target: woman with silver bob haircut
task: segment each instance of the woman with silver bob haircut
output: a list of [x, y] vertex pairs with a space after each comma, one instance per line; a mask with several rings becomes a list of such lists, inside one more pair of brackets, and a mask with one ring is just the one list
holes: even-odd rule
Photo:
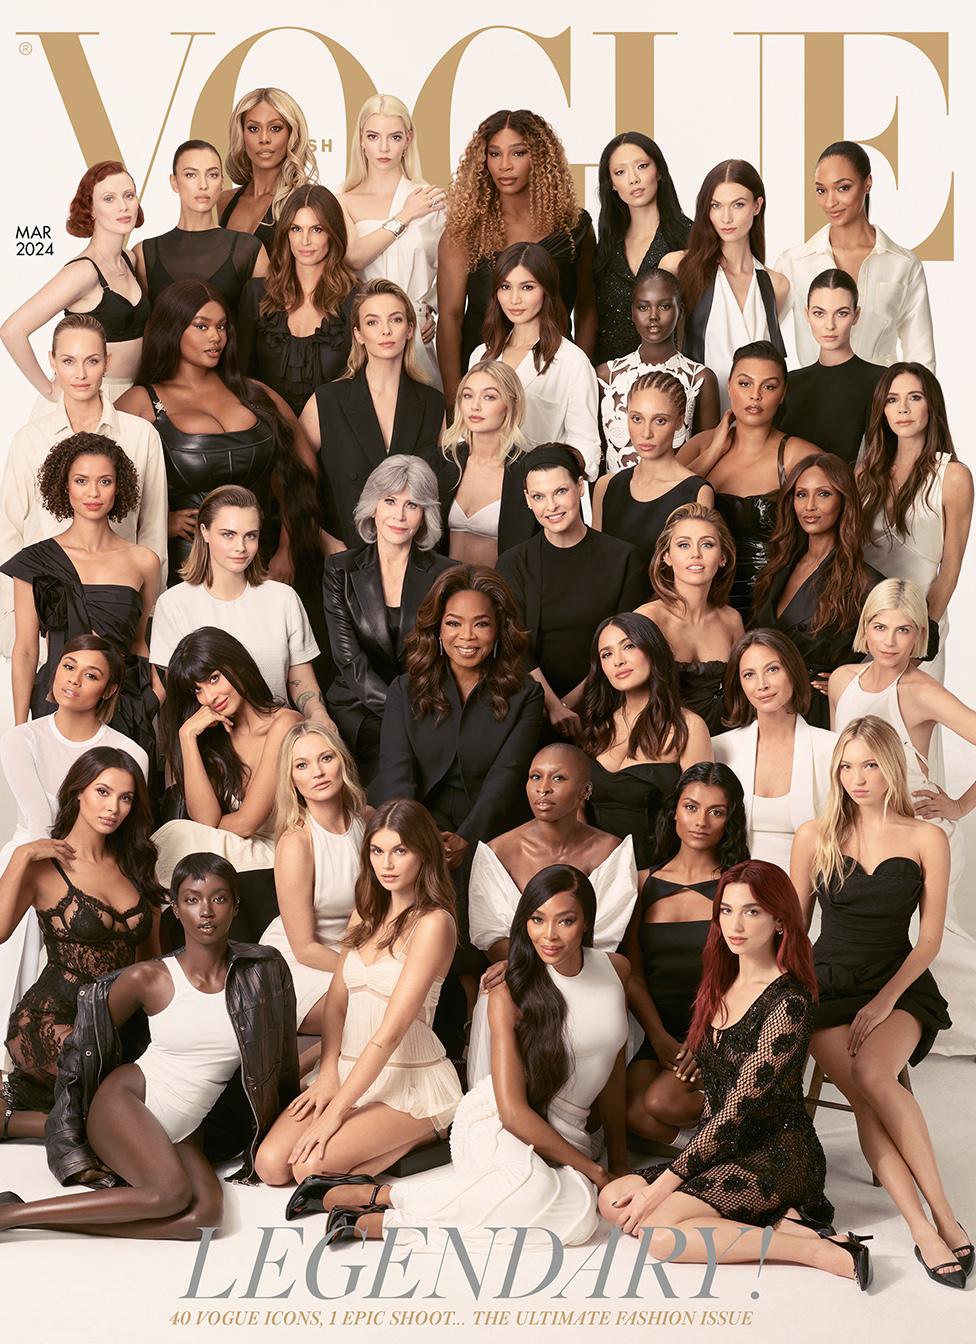
[[434, 552], [442, 534], [442, 512], [435, 473], [423, 459], [411, 454], [393, 454], [372, 470], [353, 512], [354, 527], [366, 545], [328, 557], [323, 583], [323, 600], [337, 675], [327, 694], [327, 703], [344, 740], [351, 746], [364, 786], [373, 778], [378, 756], [380, 724], [390, 683], [404, 671], [403, 655], [406, 639], [414, 627], [417, 611], [437, 576], [457, 562]]

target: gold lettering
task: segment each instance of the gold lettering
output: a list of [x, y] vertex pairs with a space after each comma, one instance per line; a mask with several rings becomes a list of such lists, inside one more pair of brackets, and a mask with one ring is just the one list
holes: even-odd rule
[[598, 31], [593, 36], [608, 36], [614, 39], [614, 65], [615, 133], [620, 134], [632, 130], [639, 130], [652, 138], [654, 134], [654, 74], [655, 38], [661, 35], [675, 36], [675, 32], [632, 32]]

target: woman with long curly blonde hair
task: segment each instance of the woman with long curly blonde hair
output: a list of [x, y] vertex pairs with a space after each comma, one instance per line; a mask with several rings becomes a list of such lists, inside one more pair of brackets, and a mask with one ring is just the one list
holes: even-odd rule
[[491, 294], [491, 272], [496, 255], [507, 246], [519, 242], [538, 242], [550, 252], [560, 269], [560, 288], [567, 315], [573, 315], [575, 341], [590, 356], [596, 339], [596, 314], [592, 275], [595, 240], [590, 214], [579, 207], [563, 145], [549, 124], [534, 111], [503, 109], [481, 122], [462, 156], [449, 193], [447, 219], [438, 254], [438, 318], [437, 349], [447, 403], [451, 405], [462, 372], [476, 346], [484, 339], [482, 329]]
[[270, 256], [277, 221], [285, 198], [299, 186], [318, 181], [318, 171], [304, 114], [295, 100], [283, 90], [271, 86], [250, 91], [239, 99], [231, 114], [226, 169], [232, 181], [242, 185], [222, 192], [218, 204], [218, 222], [222, 226], [256, 234]]

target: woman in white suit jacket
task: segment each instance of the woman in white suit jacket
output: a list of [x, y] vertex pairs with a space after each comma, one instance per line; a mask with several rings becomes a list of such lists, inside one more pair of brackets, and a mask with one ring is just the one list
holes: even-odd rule
[[826, 802], [830, 784], [830, 762], [837, 734], [811, 726], [802, 717], [809, 705], [811, 690], [803, 660], [792, 641], [777, 630], [760, 629], [747, 632], [734, 646], [729, 659], [725, 693], [726, 721], [734, 727], [712, 739], [715, 760], [731, 767], [743, 786], [751, 858], [775, 863], [789, 874], [793, 835], [798, 826], [818, 815]]

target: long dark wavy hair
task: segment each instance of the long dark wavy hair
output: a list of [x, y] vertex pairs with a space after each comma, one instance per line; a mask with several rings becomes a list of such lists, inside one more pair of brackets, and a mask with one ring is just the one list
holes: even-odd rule
[[597, 901], [590, 879], [571, 864], [555, 864], [543, 868], [529, 880], [518, 904], [511, 924], [506, 984], [520, 1015], [515, 1030], [516, 1043], [524, 1066], [527, 1100], [532, 1109], [546, 1119], [549, 1104], [569, 1078], [573, 1065], [569, 1047], [565, 1037], [566, 1000], [553, 982], [528, 933], [528, 921], [535, 911], [555, 896], [572, 893], [582, 910], [585, 929], [582, 946], [592, 947]]
[[683, 214], [671, 174], [664, 155], [655, 141], [639, 131], [627, 131], [616, 136], [605, 147], [600, 158], [598, 170], [598, 185], [600, 208], [597, 245], [594, 262], [594, 274], [599, 275], [610, 262], [620, 240], [624, 238], [631, 219], [630, 210], [613, 188], [610, 177], [610, 159], [617, 149], [627, 144], [639, 147], [655, 165], [658, 177], [656, 202], [659, 216], [659, 227], [666, 243], [665, 252], [680, 250], [686, 246], [691, 223]]
[[344, 937], [344, 946], [354, 948], [364, 945], [386, 921], [391, 902], [390, 892], [377, 880], [370, 857], [371, 839], [381, 830], [388, 829], [398, 834], [404, 846], [420, 855], [422, 863], [415, 885], [414, 901], [393, 922], [378, 946], [382, 949], [391, 947], [405, 936], [408, 925], [414, 924], [425, 912], [438, 909], [447, 911], [457, 921], [455, 892], [446, 861], [443, 843], [434, 819], [423, 805], [413, 799], [394, 799], [381, 804], [372, 814], [366, 824], [361, 847], [361, 865], [355, 888], [355, 906], [360, 922]]
[[79, 816], [79, 797], [105, 770], [114, 769], [127, 772], [133, 779], [133, 803], [128, 814], [114, 832], [105, 837], [106, 848], [125, 877], [157, 908], [163, 904], [165, 893], [155, 877], [157, 850], [150, 837], [154, 827], [148, 791], [141, 769], [129, 753], [115, 748], [100, 746], [84, 752], [70, 768], [58, 792], [58, 808], [50, 833], [53, 839], [65, 839]]
[[440, 629], [447, 602], [459, 592], [472, 591], [487, 596], [493, 611], [497, 634], [495, 650], [479, 667], [481, 679], [489, 695], [493, 716], [500, 723], [508, 712], [510, 697], [525, 684], [523, 658], [528, 646], [528, 635], [519, 622], [515, 601], [507, 584], [495, 570], [483, 565], [457, 565], [444, 572], [431, 587], [418, 612], [414, 628], [406, 641], [405, 666], [409, 681], [414, 711], [419, 719], [431, 714], [437, 724], [447, 717], [450, 708], [442, 683], [447, 671], [447, 659], [441, 650]]
[[664, 865], [677, 855], [681, 846], [676, 827], [676, 815], [681, 796], [688, 787], [696, 783], [719, 788], [724, 792], [728, 809], [725, 826], [715, 852], [715, 865], [722, 871], [749, 859], [748, 834], [742, 785], [731, 768], [721, 763], [699, 762], [685, 770], [658, 813], [655, 827], [652, 866], [656, 867]]
[[348, 240], [345, 219], [338, 201], [331, 191], [319, 184], [304, 184], [285, 197], [277, 220], [260, 309], [262, 315], [266, 316], [276, 311], [293, 312], [305, 302], [305, 296], [297, 276], [296, 262], [290, 246], [290, 229], [298, 212], [304, 208], [312, 209], [329, 242], [320, 278], [311, 296], [312, 307], [328, 316], [338, 315], [343, 302], [356, 286], [356, 276], [345, 261]]
[[696, 199], [695, 216], [688, 239], [687, 250], [678, 267], [678, 277], [681, 284], [686, 313], [693, 313], [706, 288], [714, 279], [721, 259], [722, 241], [711, 221], [710, 206], [715, 189], [719, 184], [732, 182], [745, 188], [756, 198], [762, 198], [763, 205], [753, 219], [749, 235], [749, 245], [753, 257], [765, 263], [765, 240], [764, 217], [766, 206], [766, 192], [762, 179], [754, 166], [743, 160], [729, 159], [719, 163], [706, 175]]
[[[927, 504], [935, 481], [939, 455], [946, 452], [955, 461], [957, 457], [949, 427], [944, 397], [940, 383], [924, 365], [914, 362], [898, 362], [889, 366], [876, 385], [869, 414], [864, 451], [856, 476], [867, 526], [878, 520], [899, 537], [905, 536], [909, 510], [919, 496]], [[922, 450], [901, 488], [891, 500], [891, 472], [897, 451], [898, 439], [887, 422], [885, 405], [894, 380], [902, 374], [912, 375], [919, 380], [928, 408], [928, 421]], [[887, 515], [890, 500], [891, 518]]]
[[819, 572], [816, 605], [810, 628], [811, 635], [830, 627], [856, 626], [865, 595], [871, 584], [863, 553], [865, 527], [860, 498], [852, 467], [831, 453], [810, 454], [793, 468], [779, 492], [774, 529], [767, 547], [767, 563], [756, 578], [753, 594], [753, 619], [768, 597], [777, 574], [790, 572], [807, 550], [808, 540], [800, 524], [794, 505], [794, 494], [798, 480], [807, 471], [815, 468], [821, 470], [843, 502], [837, 522], [834, 546]]
[[748, 885], [756, 903], [782, 924], [783, 932], [775, 937], [776, 964], [780, 971], [791, 976], [805, 986], [816, 1001], [818, 993], [811, 948], [796, 892], [790, 879], [777, 864], [750, 859], [727, 870], [722, 876], [714, 899], [711, 925], [702, 956], [702, 975], [694, 1006], [686, 1043], [689, 1050], [694, 1053], [714, 1018], [721, 1012], [721, 1019], [725, 1021], [724, 996], [738, 974], [739, 959], [728, 946], [721, 930], [719, 919], [724, 890], [734, 882]]
[[294, 430], [261, 384], [245, 376], [239, 367], [234, 319], [223, 296], [205, 281], [183, 280], [167, 286], [156, 300], [144, 334], [137, 384], [150, 386], [169, 381], [176, 375], [182, 358], [180, 350], [181, 338], [201, 308], [211, 302], [223, 308], [227, 323], [227, 340], [216, 370], [223, 383], [241, 403], [249, 407], [274, 439], [276, 492], [282, 503], [282, 515], [290, 537], [296, 573], [320, 581], [323, 562], [320, 534], [320, 510], [314, 477], [296, 452]]
[[672, 753], [681, 756], [687, 744], [688, 730], [683, 713], [674, 656], [663, 634], [653, 621], [636, 613], [619, 613], [601, 622], [592, 641], [590, 666], [583, 690], [581, 716], [583, 728], [579, 745], [591, 756], [598, 756], [613, 744], [615, 733], [614, 715], [626, 701], [624, 693], [613, 688], [601, 664], [599, 646], [602, 633], [610, 626], [618, 627], [646, 657], [650, 666], [647, 703], [634, 722], [628, 741], [628, 757], [644, 755], [654, 761]]
[[500, 360], [514, 325], [505, 314], [497, 297], [499, 287], [512, 271], [520, 266], [526, 268], [542, 289], [544, 297], [539, 314], [540, 336], [533, 349], [533, 362], [537, 373], [544, 373], [550, 365], [568, 328], [568, 319], [560, 291], [560, 278], [557, 264], [549, 252], [537, 243], [519, 242], [505, 248], [496, 259], [492, 272], [491, 293], [481, 334], [487, 348], [482, 359]]
[[[269, 714], [282, 705], [276, 700], [250, 653], [234, 636], [214, 626], [203, 626], [180, 639], [169, 663], [166, 679], [166, 697], [160, 715], [163, 752], [181, 797], [184, 793], [184, 769], [178, 730], [199, 708], [195, 688], [217, 671], [221, 672], [248, 704], [260, 713]], [[203, 762], [223, 812], [230, 812], [243, 795], [249, 772], [234, 750], [229, 735], [223, 725], [218, 724], [201, 734], [197, 740]]]

